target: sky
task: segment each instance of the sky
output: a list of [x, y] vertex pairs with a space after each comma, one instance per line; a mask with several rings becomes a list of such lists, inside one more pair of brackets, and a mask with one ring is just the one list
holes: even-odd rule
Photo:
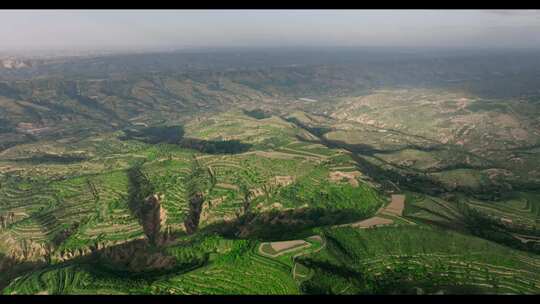
[[16, 50], [116, 50], [123, 51], [166, 50], [213, 47], [298, 47], [343, 46], [353, 47], [372, 46], [394, 47], [509, 48], [540, 48], [540, 10], [340, 10], [41, 10], [0, 10], [0, 53]]

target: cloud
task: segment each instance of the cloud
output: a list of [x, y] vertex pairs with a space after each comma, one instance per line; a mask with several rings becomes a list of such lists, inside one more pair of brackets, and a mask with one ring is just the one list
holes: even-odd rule
[[155, 48], [165, 48], [237, 46], [332, 46], [336, 45], [359, 46], [436, 46], [441, 47], [466, 45], [482, 47], [504, 45], [530, 47], [540, 47], [540, 41], [536, 37], [540, 31], [540, 10], [421, 10], [399, 11], [354, 10], [350, 11], [172, 11], [0, 11], [0, 38], [2, 50], [53, 49], [122, 49], [129, 50]]
[[498, 15], [501, 16], [535, 16], [540, 17], [540, 10], [536, 9], [524, 10], [507, 10], [501, 9], [499, 10], [485, 10], [485, 12]]

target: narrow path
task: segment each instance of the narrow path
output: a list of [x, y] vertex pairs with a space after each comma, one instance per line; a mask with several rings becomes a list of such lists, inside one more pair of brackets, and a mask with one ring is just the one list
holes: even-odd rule
[[[296, 267], [297, 263], [295, 261], [296, 258], [304, 255], [316, 253], [320, 251], [326, 247], [326, 241], [323, 237], [319, 236], [322, 242], [321, 247], [311, 252], [307, 251], [308, 252], [302, 252], [295, 255], [292, 258], [294, 264], [292, 272], [293, 279], [296, 279], [296, 276], [305, 277], [307, 276], [305, 276], [296, 274]], [[319, 235], [314, 235], [316, 236], [312, 236], [312, 237], [316, 237]]]

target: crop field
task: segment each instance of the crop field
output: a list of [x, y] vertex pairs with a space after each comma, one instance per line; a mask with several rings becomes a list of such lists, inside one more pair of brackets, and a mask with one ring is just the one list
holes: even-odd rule
[[390, 224], [394, 223], [394, 221], [390, 219], [382, 217], [373, 217], [353, 224], [350, 226], [357, 228], [368, 228], [381, 226]]
[[278, 242], [262, 243], [259, 248], [259, 252], [263, 255], [268, 255], [273, 257], [278, 256], [291, 251], [295, 251], [302, 248], [309, 247], [311, 244], [303, 240], [295, 240], [291, 241], [284, 241]]
[[506, 197], [499, 201], [485, 202], [468, 198], [466, 200], [467, 204], [473, 208], [478, 210], [483, 213], [499, 218], [504, 218], [508, 222], [515, 225], [516, 224], [531, 227], [538, 227], [538, 220], [540, 217], [539, 209], [540, 203], [540, 195], [535, 193], [511, 192]]
[[[267, 257], [256, 251], [262, 244], [248, 241], [223, 239], [215, 236], [202, 238], [191, 243], [168, 246], [165, 251], [182, 261], [195, 261], [210, 253], [210, 258], [205, 264], [194, 269], [188, 268], [156, 277], [150, 281], [142, 279], [148, 275], [122, 278], [109, 270], [90, 262], [74, 265], [68, 262], [47, 268], [17, 279], [2, 292], [6, 294], [37, 294], [41, 293], [54, 294], [129, 294], [135, 292], [153, 294], [296, 294], [300, 293], [296, 279], [304, 281], [310, 273], [309, 269], [294, 262], [296, 257], [317, 252], [323, 249], [324, 243], [320, 236], [309, 237], [303, 242], [311, 246], [293, 247], [276, 257]], [[118, 286], [113, 291], [113, 286]]]
[[424, 222], [462, 229], [467, 227], [467, 221], [470, 220], [467, 209], [473, 210], [483, 217], [502, 227], [507, 227], [507, 229], [519, 231], [520, 234], [529, 235], [534, 239], [535, 232], [538, 226], [538, 218], [536, 206], [537, 199], [535, 193], [529, 193], [509, 192], [503, 200], [493, 201], [489, 201], [474, 199], [463, 195], [459, 195], [450, 201], [435, 197], [416, 193], [410, 193], [411, 200], [407, 205], [405, 212], [406, 217], [411, 219], [424, 221]]
[[222, 260], [216, 259], [210, 265], [185, 274], [168, 278], [163, 280], [159, 280], [152, 284], [151, 288], [153, 293], [162, 294], [298, 294], [297, 286], [290, 273], [291, 269], [290, 265], [283, 264], [282, 262], [258, 255], [255, 251], [255, 246], [243, 245], [248, 247], [241, 249], [245, 251], [240, 254], [230, 253]]
[[[262, 227], [268, 226], [268, 215], [274, 212], [294, 212], [299, 214], [281, 223], [283, 229], [296, 226], [288, 224], [300, 220], [306, 228], [355, 222], [360, 228], [347, 233], [367, 240], [381, 238], [379, 231], [392, 231], [394, 225], [407, 228], [397, 234], [411, 232], [411, 238], [420, 233], [408, 226], [418, 221], [455, 227], [464, 224], [464, 218], [456, 204], [437, 197], [408, 192], [404, 212], [401, 197], [395, 196], [389, 207], [396, 205], [395, 210], [372, 217], [383, 204], [382, 196], [373, 186], [373, 181], [360, 170], [350, 152], [316, 143], [297, 140], [305, 131], [277, 117], [255, 119], [234, 111], [197, 121], [186, 127], [187, 135], [207, 140], [240, 140], [253, 145], [245, 152], [233, 154], [206, 153], [170, 144], [150, 144], [131, 139], [121, 139], [121, 133], [88, 138], [56, 151], [62, 155], [70, 155], [79, 150], [87, 151], [86, 158], [65, 165], [52, 162], [33, 165], [20, 163], [18, 179], [8, 178], [3, 181], [0, 194], [6, 198], [0, 207], [5, 214], [14, 214], [3, 226], [1, 234], [20, 243], [25, 239], [45, 245], [52, 243], [51, 251], [53, 266], [14, 281], [3, 293], [92, 294], [126, 293], [177, 294], [285, 294], [310, 293], [369, 293], [384, 287], [379, 276], [394, 275], [387, 267], [411, 269], [423, 265], [413, 279], [429, 293], [438, 288], [446, 291], [481, 292], [493, 290], [504, 293], [535, 293], [537, 278], [524, 271], [525, 267], [512, 268], [506, 264], [489, 264], [473, 255], [464, 258], [455, 254], [429, 253], [431, 249], [401, 253], [397, 247], [395, 255], [402, 258], [386, 257], [372, 251], [361, 256], [377, 256], [378, 260], [368, 261], [365, 257], [360, 264], [351, 267], [373, 274], [369, 282], [362, 282], [327, 272], [305, 261], [315, 260], [335, 249], [336, 242], [332, 231], [322, 237], [330, 240], [328, 249], [321, 238], [297, 240], [298, 244], [284, 248], [268, 243], [233, 241], [221, 249], [178, 249], [174, 243], [166, 248], [178, 261], [199, 261], [211, 251], [209, 260], [201, 265], [165, 275], [151, 282], [135, 278], [125, 280], [112, 274], [107, 270], [93, 269], [92, 264], [69, 265], [70, 260], [90, 254], [95, 249], [146, 239], [141, 221], [130, 206], [131, 196], [139, 190], [130, 176], [130, 169], [140, 163], [140, 171], [148, 181], [153, 193], [160, 193], [164, 225], [160, 230], [184, 233], [184, 223], [190, 211], [186, 183], [193, 157], [216, 179], [215, 184], [206, 194], [206, 202], [202, 208], [200, 229], [212, 228], [216, 223], [239, 220], [246, 211], [243, 201], [246, 189], [250, 193], [251, 209], [256, 219], [247, 230], [255, 234]], [[538, 215], [537, 198], [529, 193], [519, 193], [503, 201], [491, 203], [466, 198], [467, 205], [488, 214], [503, 217], [518, 223], [533, 224]], [[400, 170], [441, 168], [440, 160], [448, 157], [410, 149], [394, 158], [390, 153], [374, 154], [372, 160]], [[430, 173], [448, 184], [458, 182], [475, 187], [481, 187], [468, 179], [480, 174], [473, 170], [457, 169]], [[447, 276], [468, 282], [455, 287], [442, 278], [440, 285], [430, 287], [423, 276], [432, 277], [433, 269], [448, 263]], [[287, 236], [277, 230], [271, 234], [260, 234], [270, 239], [287, 241]], [[516, 260], [537, 265], [536, 257], [522, 254]], [[389, 244], [414, 241], [396, 235], [395, 240], [374, 241]], [[38, 172], [44, 173], [51, 181], [29, 179]], [[24, 151], [21, 147], [6, 153], [10, 159]], [[369, 136], [386, 136], [387, 132], [371, 129]], [[322, 287], [331, 276], [335, 283], [330, 287]], [[400, 163], [401, 159], [413, 159], [412, 163]], [[370, 228], [390, 223], [391, 227]], [[87, 170], [85, 174], [76, 174], [81, 169]], [[36, 149], [30, 143], [25, 149]], [[527, 279], [518, 279], [523, 273]], [[34, 251], [29, 253], [43, 257]]]
[[235, 111], [229, 111], [201, 121], [195, 121], [185, 126], [186, 130], [186, 135], [205, 140], [239, 140], [245, 143], [253, 145], [257, 150], [274, 149], [287, 144], [291, 142], [300, 131], [289, 123], [277, 117], [272, 117], [261, 119], [256, 119]]
[[[11, 286], [5, 290], [3, 294], [37, 294], [44, 291], [50, 294], [117, 294], [143, 293], [164, 294], [179, 292], [187, 294], [208, 293], [257, 293], [257, 289], [251, 289], [249, 277], [254, 276], [260, 284], [257, 288], [266, 288], [266, 293], [271, 294], [295, 293], [295, 286], [290, 275], [290, 269], [285, 265], [267, 258], [262, 257], [254, 253], [254, 245], [244, 241], [231, 241], [213, 237], [209, 237], [201, 241], [196, 241], [192, 244], [183, 244], [166, 248], [167, 252], [177, 257], [179, 261], [194, 261], [205, 256], [208, 252], [212, 252], [212, 258], [206, 266], [192, 267], [176, 270], [163, 276], [146, 273], [136, 276], [122, 277], [117, 271], [113, 271], [87, 261], [73, 266], [68, 262], [47, 268], [32, 274], [15, 280]], [[151, 280], [144, 280], [151, 276], [155, 278]], [[238, 280], [243, 277], [246, 281]]]
[[406, 196], [401, 194], [400, 195], [396, 194], [391, 196], [391, 201], [389, 205], [385, 207], [385, 212], [386, 212], [393, 215], [402, 216], [403, 210], [405, 206], [405, 204]]
[[[211, 172], [216, 180], [215, 186], [206, 194], [208, 203], [204, 204], [201, 216], [201, 229], [217, 222], [235, 220], [243, 213], [242, 189], [248, 189], [251, 194], [251, 211], [263, 215], [271, 211], [283, 211], [305, 208], [336, 213], [329, 218], [320, 220], [310, 214], [308, 227], [346, 221], [346, 217], [365, 218], [375, 211], [381, 202], [378, 196], [362, 178], [349, 155], [338, 149], [331, 149], [319, 144], [298, 141], [294, 136], [304, 131], [277, 117], [258, 120], [233, 111], [216, 116], [206, 129], [197, 127], [197, 136], [208, 139], [231, 139], [224, 135], [215, 134], [231, 128], [243, 141], [266, 136], [287, 141], [275, 146], [252, 142], [258, 150], [234, 154], [217, 154], [201, 153], [171, 144], [150, 144], [131, 139], [122, 139], [122, 132], [85, 138], [67, 145], [51, 142], [45, 147], [63, 157], [85, 150], [85, 157], [70, 163], [61, 170], [55, 170], [62, 164], [41, 162], [34, 166], [19, 166], [18, 178], [6, 178], [0, 189], [1, 195], [6, 198], [0, 206], [2, 213], [13, 215], [2, 223], [2, 233], [8, 238], [16, 241], [24, 252], [23, 239], [41, 243], [41, 253], [31, 252], [37, 259], [44, 258], [43, 251], [58, 263], [89, 254], [96, 248], [116, 245], [145, 238], [141, 221], [130, 204], [133, 196], [138, 194], [137, 181], [130, 177], [130, 170], [136, 164], [140, 164], [140, 171], [149, 182], [153, 193], [161, 193], [164, 225], [160, 230], [175, 233], [184, 231], [184, 222], [189, 211], [185, 181], [188, 175], [192, 157], [196, 156], [202, 166]], [[5, 159], [14, 159], [26, 151], [41, 151], [37, 145], [28, 144], [4, 152]], [[253, 126], [241, 130], [258, 130], [261, 134], [241, 134], [235, 121], [241, 125], [252, 122]], [[44, 173], [50, 180], [34, 180], [30, 178], [37, 172]], [[342, 210], [355, 210], [346, 216], [337, 214]], [[335, 172], [343, 178], [331, 178]]]
[[409, 199], [403, 214], [408, 218], [423, 220], [430, 222], [434, 222], [445, 225], [463, 224], [463, 216], [454, 203], [451, 203], [435, 197], [414, 193], [409, 193], [408, 195]]
[[51, 270], [45, 270], [37, 271], [34, 275], [17, 279], [12, 286], [3, 291], [4, 294], [50, 294], [48, 295], [63, 294], [102, 295], [112, 294], [113, 295], [128, 294], [135, 291], [141, 292], [147, 286], [141, 281], [131, 280], [112, 276], [102, 273], [97, 273], [87, 265], [73, 265], [67, 266], [57, 267]]
[[[534, 294], [540, 290], [540, 278], [538, 274], [538, 257], [477, 238], [456, 233], [423, 227], [411, 226], [399, 228], [386, 227], [363, 230], [348, 228], [333, 229], [326, 232], [327, 248], [318, 253], [303, 258], [298, 261], [317, 273], [309, 280], [303, 283], [302, 290], [309, 292], [340, 293], [349, 285], [345, 293], [368, 293], [391, 292], [416, 293], [419, 288], [429, 293], [440, 292], [475, 293], [496, 292], [501, 293]], [[335, 271], [322, 267], [323, 263], [335, 265]]]
[[[127, 160], [115, 170], [103, 169], [95, 173], [59, 179], [47, 182], [30, 180], [24, 181], [8, 179], [0, 190], [5, 199], [0, 207], [5, 214], [15, 215], [4, 227], [7, 233], [17, 240], [27, 239], [44, 243], [53, 242], [58, 253], [88, 248], [96, 243], [113, 243], [126, 242], [143, 236], [141, 226], [129, 206], [129, 201], [131, 182], [125, 169], [135, 160], [147, 159], [151, 162], [144, 166], [145, 172], [151, 176], [156, 188], [165, 194], [164, 207], [169, 211], [168, 220], [174, 223], [181, 222], [187, 209], [182, 184], [179, 180], [186, 174], [190, 152], [172, 147], [152, 147], [145, 149], [139, 145], [134, 153], [140, 153], [138, 157], [119, 156]], [[103, 161], [104, 156], [97, 156], [91, 161], [97, 163]], [[38, 165], [45, 170], [52, 170], [49, 164]]]

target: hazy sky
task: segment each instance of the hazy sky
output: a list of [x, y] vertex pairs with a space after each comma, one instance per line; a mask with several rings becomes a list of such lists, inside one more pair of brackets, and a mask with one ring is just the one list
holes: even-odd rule
[[133, 50], [153, 48], [166, 48], [238, 46], [264, 47], [269, 46], [392, 46], [447, 47], [540, 47], [540, 12], [533, 10], [526, 11], [454, 10], [270, 10], [172, 10], [168, 11], [156, 10], [54, 10], [34, 11], [0, 10], [0, 51], [42, 49], [78, 49], [97, 50], [102, 49]]

